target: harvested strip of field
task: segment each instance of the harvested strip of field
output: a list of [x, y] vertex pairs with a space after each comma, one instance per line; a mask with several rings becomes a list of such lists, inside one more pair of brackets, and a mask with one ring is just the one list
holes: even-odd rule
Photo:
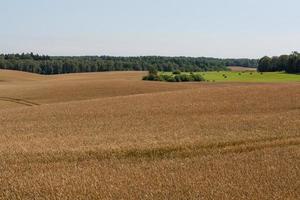
[[245, 71], [254, 71], [258, 70], [255, 68], [245, 67], [233, 66], [229, 66], [231, 67], [227, 67], [232, 71], [242, 72]]

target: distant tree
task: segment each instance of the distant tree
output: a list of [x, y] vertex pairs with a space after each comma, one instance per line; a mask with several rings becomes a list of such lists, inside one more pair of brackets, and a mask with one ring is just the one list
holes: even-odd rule
[[259, 60], [258, 69], [259, 72], [266, 72], [281, 71], [285, 71], [288, 73], [300, 73], [300, 54], [297, 52], [292, 52], [292, 54], [288, 55], [282, 55], [278, 57], [275, 56], [275, 57], [270, 58], [265, 56]]
[[149, 69], [149, 75], [158, 75], [158, 73], [157, 69], [153, 66], [152, 65]]
[[275, 72], [276, 71], [280, 71], [278, 66], [279, 62], [279, 58], [276, 56], [275, 56], [271, 58], [271, 65], [269, 69], [269, 71]]
[[300, 73], [300, 54], [298, 52], [294, 52], [289, 56], [288, 65], [286, 68], [286, 71], [289, 73]]
[[256, 69], [260, 72], [266, 72], [270, 71], [270, 70], [272, 66], [272, 59], [270, 57], [266, 56], [262, 58], [261, 58], [258, 63], [258, 68]]
[[278, 69], [279, 71], [283, 71], [286, 70], [287, 66], [288, 68], [288, 64], [289, 56], [287, 55], [282, 55], [279, 57], [278, 64]]

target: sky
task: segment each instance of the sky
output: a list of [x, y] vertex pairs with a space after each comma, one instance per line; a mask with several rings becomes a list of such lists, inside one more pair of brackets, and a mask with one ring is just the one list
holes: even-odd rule
[[293, 51], [300, 51], [300, 0], [294, 0], [151, 0], [0, 0], [0, 53], [12, 53], [31, 52], [52, 55], [97, 55], [132, 56], [154, 55], [169, 56], [189, 56], [198, 57], [203, 56], [225, 58], [257, 58], [267, 55], [271, 56], [289, 53]]

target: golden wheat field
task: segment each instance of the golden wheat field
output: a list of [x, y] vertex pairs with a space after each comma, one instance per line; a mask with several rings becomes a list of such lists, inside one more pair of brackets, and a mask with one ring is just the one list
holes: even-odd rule
[[145, 72], [113, 72], [44, 76], [20, 72], [0, 70], [0, 199], [182, 199], [300, 199], [300, 83], [169, 83], [140, 81]]

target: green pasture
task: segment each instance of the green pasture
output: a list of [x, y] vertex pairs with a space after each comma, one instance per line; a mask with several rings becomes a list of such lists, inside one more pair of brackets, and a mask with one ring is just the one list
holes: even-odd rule
[[[300, 82], [300, 74], [290, 74], [283, 72], [266, 72], [262, 73], [256, 72], [247, 72], [249, 71], [241, 72], [225, 71], [222, 71], [218, 72], [195, 72], [201, 74], [205, 79], [205, 80], [214, 82]], [[160, 74], [171, 74], [171, 72], [163, 72]], [[188, 75], [187, 71], [182, 73], [187, 73]]]

